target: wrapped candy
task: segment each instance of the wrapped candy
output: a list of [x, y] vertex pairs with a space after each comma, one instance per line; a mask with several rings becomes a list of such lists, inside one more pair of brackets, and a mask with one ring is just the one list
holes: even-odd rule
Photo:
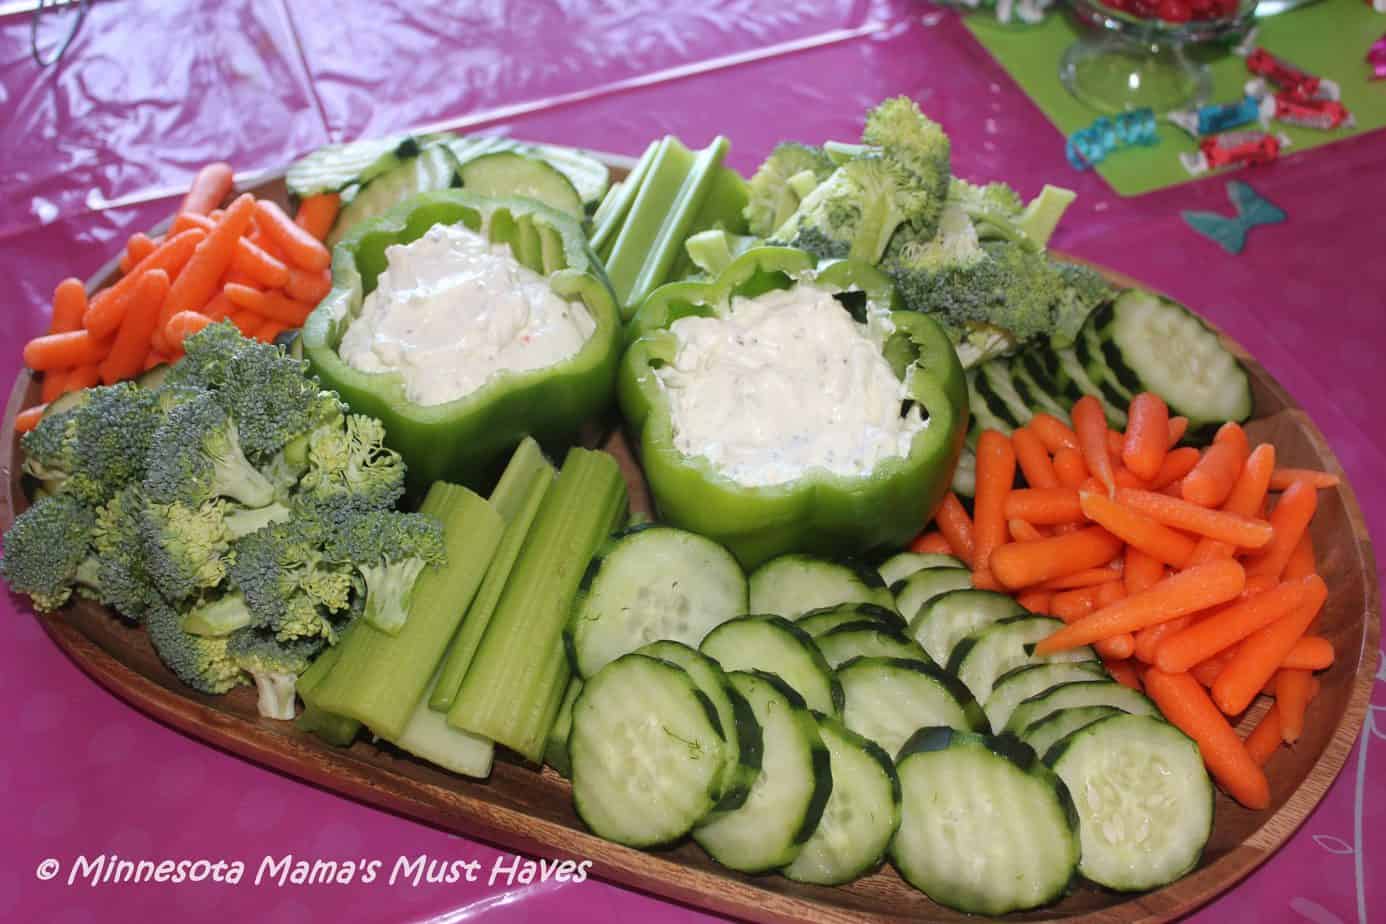
[[[1288, 124], [1323, 130], [1355, 125], [1355, 120], [1349, 109], [1337, 99], [1336, 92], [1331, 96], [1322, 94], [1306, 99], [1284, 92], [1272, 92], [1272, 88], [1263, 80], [1248, 81], [1246, 88], [1247, 98], [1258, 100], [1259, 116], [1264, 127], [1272, 120]], [[1325, 90], [1321, 83], [1319, 90]]]
[[1197, 153], [1184, 153], [1180, 155], [1181, 163], [1190, 174], [1195, 176], [1226, 167], [1265, 164], [1277, 159], [1282, 149], [1289, 146], [1290, 142], [1286, 136], [1256, 131], [1241, 131], [1221, 134], [1202, 139]]
[[1318, 98], [1339, 99], [1339, 87], [1335, 82], [1310, 74], [1254, 44], [1258, 30], [1252, 29], [1241, 44], [1234, 48], [1234, 53], [1244, 58], [1249, 72], [1274, 84], [1280, 92], [1302, 100]]
[[1257, 120], [1261, 113], [1261, 102], [1249, 95], [1234, 103], [1212, 104], [1190, 109], [1173, 111], [1167, 114], [1167, 120], [1186, 131], [1195, 138], [1216, 133], [1248, 124]]
[[1121, 148], [1135, 145], [1152, 146], [1159, 143], [1156, 120], [1153, 110], [1145, 108], [1121, 113], [1113, 117], [1101, 116], [1090, 125], [1071, 134], [1066, 142], [1066, 157], [1073, 168], [1081, 171], [1089, 169], [1106, 158], [1110, 153]]

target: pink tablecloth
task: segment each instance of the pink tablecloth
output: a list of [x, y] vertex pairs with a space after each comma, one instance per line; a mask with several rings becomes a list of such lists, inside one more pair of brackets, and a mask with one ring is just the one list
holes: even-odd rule
[[[781, 138], [853, 138], [865, 107], [887, 94], [909, 93], [949, 129], [959, 175], [1008, 179], [1029, 195], [1046, 180], [1076, 187], [1081, 196], [1055, 245], [1121, 270], [1196, 306], [1247, 346], [1302, 401], [1328, 436], [1359, 492], [1373, 535], [1386, 535], [1386, 450], [1380, 364], [1386, 333], [1380, 322], [1386, 278], [1379, 218], [1386, 196], [1386, 136], [1379, 134], [1287, 159], [1244, 176], [1291, 215], [1285, 224], [1256, 230], [1244, 255], [1232, 258], [1183, 226], [1180, 209], [1228, 209], [1219, 178], [1132, 200], [1117, 199], [1096, 177], [1070, 171], [1057, 133], [951, 16], [910, 0], [819, 0], [792, 4], [745, 2], [424, 2], [103, 0], [94, 9], [62, 64], [39, 73], [28, 57], [29, 16], [0, 17], [0, 278], [6, 279], [0, 382], [16, 373], [20, 342], [44, 328], [51, 289], [61, 277], [91, 273], [131, 233], [170, 212], [170, 196], [206, 159], [227, 158], [242, 172], [273, 167], [322, 142], [443, 121], [630, 154], [667, 131], [698, 145], [717, 132], [734, 139], [733, 165], [748, 170]], [[56, 922], [230, 918], [285, 922], [437, 920], [694, 921], [701, 913], [609, 885], [486, 882], [493, 863], [511, 855], [374, 810], [215, 751], [147, 719], [94, 685], [45, 638], [18, 597], [7, 598], [8, 642], [0, 651], [0, 692], [13, 722], [0, 747], [0, 803], [8, 831], [0, 851], [0, 919]], [[1386, 883], [1369, 872], [1386, 847], [1386, 693], [1379, 689], [1368, 729], [1326, 799], [1287, 847], [1244, 884], [1190, 919], [1344, 922], [1386, 918]], [[240, 861], [248, 867], [240, 883], [89, 885], [97, 856], [126, 859]], [[382, 860], [376, 881], [351, 885], [278, 883], [273, 870], [254, 882], [264, 860]], [[481, 861], [478, 884], [388, 882], [399, 857]]]

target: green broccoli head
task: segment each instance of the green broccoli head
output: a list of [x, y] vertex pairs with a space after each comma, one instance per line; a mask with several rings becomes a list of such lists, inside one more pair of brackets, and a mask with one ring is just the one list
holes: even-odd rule
[[1046, 247], [1061, 217], [1076, 196], [1071, 190], [1047, 185], [1027, 206], [1012, 187], [1000, 182], [977, 185], [955, 177], [948, 189], [948, 201], [964, 210], [977, 227], [979, 236], [985, 240], [1003, 240], [1033, 251], [1041, 251]]
[[146, 613], [144, 621], [156, 653], [181, 681], [194, 689], [207, 694], [221, 694], [246, 682], [247, 676], [231, 657], [228, 648], [229, 637], [206, 637], [192, 634], [184, 630], [178, 612], [166, 604], [151, 606]]
[[780, 227], [798, 207], [809, 181], [815, 186], [831, 175], [835, 166], [821, 148], [794, 142], [783, 142], [775, 147], [750, 180], [748, 184], [748, 202], [743, 212], [751, 234], [764, 237]]
[[425, 566], [442, 564], [446, 558], [441, 524], [430, 516], [383, 510], [360, 512], [343, 524], [329, 544], [329, 553], [334, 559], [353, 564], [364, 580], [366, 595], [364, 616], [372, 625], [392, 635], [398, 632], [408, 617], [414, 587]]
[[1062, 289], [1055, 310], [1054, 328], [1050, 335], [1051, 343], [1057, 348], [1071, 347], [1083, 325], [1092, 312], [1115, 296], [1116, 290], [1106, 278], [1089, 266], [1069, 263], [1053, 263], [1062, 285]]
[[232, 537], [226, 523], [227, 502], [214, 498], [195, 507], [179, 502], [146, 504], [141, 532], [148, 571], [155, 585], [167, 600], [177, 604], [218, 586], [227, 575]]
[[163, 603], [144, 553], [143, 533], [147, 500], [138, 484], [129, 484], [98, 511], [91, 537], [96, 563], [95, 579], [90, 588], [103, 603], [114, 608], [129, 620], [140, 621], [149, 607]]
[[274, 486], [247, 459], [242, 449], [237, 424], [207, 391], [192, 396], [185, 392], [170, 392], [179, 395], [179, 400], [168, 412], [163, 424], [156, 430], [151, 444], [145, 490], [151, 500], [160, 503], [180, 503], [195, 508], [215, 497], [229, 497], [249, 507], [264, 507], [274, 500]]
[[69, 411], [47, 417], [23, 439], [27, 471], [51, 489], [76, 493], [93, 506], [99, 505], [129, 483], [142, 479], [152, 437], [162, 418], [154, 392], [126, 381], [115, 386], [88, 388], [81, 403]]
[[67, 602], [78, 580], [78, 573], [91, 554], [90, 539], [96, 516], [92, 507], [75, 494], [59, 493], [41, 499], [19, 516], [4, 537], [4, 555], [0, 562], [0, 572], [13, 590], [30, 596], [35, 611], [44, 612], [55, 610]]
[[336, 630], [328, 616], [349, 608], [354, 574], [348, 563], [331, 560], [323, 553], [328, 537], [328, 526], [308, 510], [288, 521], [272, 523], [237, 540], [233, 546], [233, 560], [230, 570], [231, 584], [244, 595], [257, 627], [270, 631], [282, 639], [325, 637], [329, 640], [335, 639]]
[[229, 657], [239, 668], [252, 676], [258, 691], [258, 711], [264, 717], [281, 720], [292, 720], [295, 714], [295, 690], [297, 677], [305, 670], [323, 647], [322, 639], [297, 639], [284, 642], [272, 633], [257, 628], [243, 628], [230, 635], [227, 647]]
[[405, 467], [399, 454], [384, 446], [385, 430], [381, 421], [362, 415], [348, 415], [342, 424], [318, 427], [310, 435], [307, 446], [308, 467], [298, 483], [298, 502], [312, 506], [338, 507], [345, 505], [364, 510], [392, 508], [404, 493]]
[[923, 200], [920, 213], [909, 216], [910, 223], [923, 234], [933, 235], [947, 196], [951, 169], [951, 143], [940, 125], [923, 115], [915, 102], [907, 97], [900, 96], [885, 100], [867, 114], [862, 140], [865, 144], [880, 148], [883, 154], [902, 166], [914, 176]]

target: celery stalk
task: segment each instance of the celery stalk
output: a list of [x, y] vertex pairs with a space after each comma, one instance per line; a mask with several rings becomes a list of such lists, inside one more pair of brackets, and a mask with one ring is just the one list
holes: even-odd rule
[[571, 731], [573, 706], [583, 686], [582, 680], [574, 676], [569, 683], [555, 721], [549, 733], [544, 755], [544, 761], [563, 777], [570, 778], [571, 770], [568, 748], [568, 739]]
[[[667, 276], [666, 281], [682, 279], [702, 270], [713, 275], [717, 273], [692, 258], [693, 240], [696, 236], [713, 231], [726, 232], [729, 242], [734, 241], [744, 249], [759, 239], [745, 236], [748, 230], [744, 212], [748, 200], [747, 181], [733, 169], [724, 166], [717, 169], [706, 195], [688, 230], [684, 247], [678, 255]], [[729, 256], [734, 259], [740, 252], [734, 250]]]
[[447, 723], [445, 714], [429, 708], [428, 698], [440, 675], [436, 672], [430, 690], [415, 708], [401, 734], [392, 739], [393, 743], [407, 752], [453, 772], [481, 779], [489, 775], [493, 763], [494, 745], [489, 740], [452, 727]]
[[546, 494], [533, 525], [448, 716], [449, 724], [502, 744], [538, 763], [570, 674], [561, 636], [582, 576], [612, 526], [624, 513], [627, 492], [616, 459], [604, 453], [577, 448], [571, 449], [554, 484]]
[[614, 242], [639, 191], [651, 163], [657, 155], [663, 141], [652, 141], [625, 180], [613, 186], [607, 193], [594, 216], [594, 228], [590, 238], [591, 247], [605, 260], [610, 254], [610, 247]]
[[503, 591], [543, 499], [554, 478], [554, 470], [545, 458], [537, 442], [527, 437], [516, 449], [490, 498], [491, 504], [506, 522], [506, 529], [485, 578], [450, 645], [429, 699], [429, 707], [444, 712], [450, 708]]
[[613, 243], [610, 255], [604, 262], [608, 277], [625, 317], [629, 318], [630, 295], [643, 268], [651, 256], [651, 250], [670, 211], [689, 178], [696, 155], [670, 135], [662, 140]]
[[[295, 722], [296, 727], [303, 731], [315, 734], [328, 743], [338, 747], [348, 747], [360, 731], [361, 724], [358, 720], [328, 712], [318, 705], [314, 692], [341, 656], [340, 639], [337, 645], [324, 650], [298, 679], [296, 689], [299, 696], [304, 702], [304, 709]], [[348, 626], [343, 634], [343, 638], [350, 635], [352, 627]]]
[[504, 522], [488, 501], [461, 487], [437, 481], [430, 489], [419, 511], [442, 521], [447, 560], [443, 565], [425, 568], [414, 588], [408, 619], [397, 635], [391, 636], [360, 620], [338, 646], [339, 659], [311, 695], [320, 709], [359, 720], [377, 734], [391, 739], [400, 735], [429, 683], [467, 607], [482, 582], [504, 530]]

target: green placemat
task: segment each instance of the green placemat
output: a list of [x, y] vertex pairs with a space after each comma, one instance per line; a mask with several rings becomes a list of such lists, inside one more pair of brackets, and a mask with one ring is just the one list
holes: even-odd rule
[[[1343, 102], [1356, 117], [1355, 128], [1320, 131], [1272, 123], [1273, 130], [1284, 132], [1293, 142], [1285, 156], [1386, 126], [1386, 81], [1369, 81], [1365, 55], [1372, 43], [1386, 33], [1386, 16], [1374, 13], [1363, 0], [1324, 0], [1318, 3], [1261, 21], [1257, 43], [1306, 71], [1339, 82]], [[1076, 28], [1067, 15], [1053, 14], [1034, 27], [1002, 26], [987, 12], [966, 16], [966, 26], [1065, 136], [1090, 124], [1099, 114], [1068, 94], [1058, 78], [1060, 58], [1076, 37]], [[1178, 153], [1197, 149], [1193, 140], [1179, 128], [1162, 121], [1159, 146], [1127, 148], [1117, 152], [1096, 168], [1120, 196], [1132, 196], [1194, 180], [1179, 163]], [[1229, 53], [1212, 60], [1213, 102], [1238, 100], [1249, 76], [1243, 60]]]

